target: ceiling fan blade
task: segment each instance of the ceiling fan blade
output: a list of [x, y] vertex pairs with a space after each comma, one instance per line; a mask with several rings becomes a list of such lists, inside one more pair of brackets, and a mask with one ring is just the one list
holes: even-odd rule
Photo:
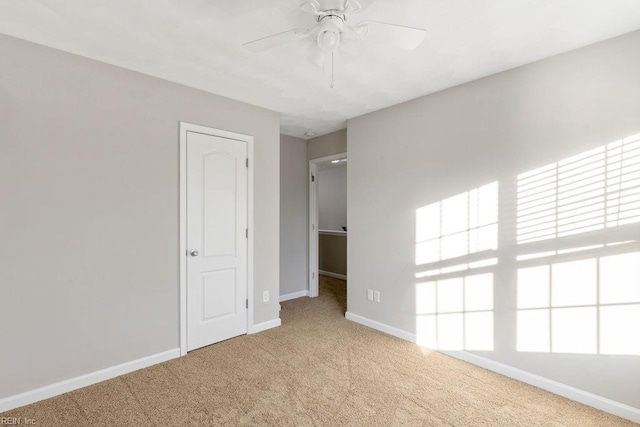
[[314, 29], [308, 30], [293, 29], [248, 42], [244, 43], [243, 46], [250, 51], [255, 52], [260, 52], [294, 41], [306, 38], [314, 32], [315, 28]]
[[345, 3], [345, 14], [348, 15], [352, 13], [359, 12], [371, 6], [377, 0], [347, 0]]
[[303, 0], [300, 5], [300, 9], [308, 13], [310, 13], [318, 16], [322, 16], [326, 15], [326, 12], [321, 10], [321, 6], [319, 2], [316, 0]]
[[366, 38], [366, 40], [378, 43], [392, 44], [404, 49], [413, 50], [417, 48], [424, 40], [426, 34], [426, 30], [417, 28], [375, 21], [364, 21], [355, 26], [355, 32], [362, 37]]
[[317, 12], [320, 8], [320, 3], [316, 0], [305, 0], [300, 3], [300, 9], [304, 11], [309, 13], [313, 13]]
[[348, 34], [344, 34], [344, 37], [341, 39], [340, 50], [341, 57], [345, 63], [349, 62], [358, 58], [361, 56], [363, 49], [363, 39], [359, 37], [355, 36], [349, 36]]

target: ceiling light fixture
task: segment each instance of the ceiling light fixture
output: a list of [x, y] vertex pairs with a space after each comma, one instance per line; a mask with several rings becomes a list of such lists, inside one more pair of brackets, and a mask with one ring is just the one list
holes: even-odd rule
[[[324, 52], [334, 52], [340, 47], [341, 33], [344, 23], [344, 18], [338, 15], [329, 14], [319, 18], [320, 26], [317, 38], [318, 45]], [[338, 12], [336, 11], [328, 11], [328, 13]]]
[[312, 48], [309, 57], [309, 61], [319, 66], [323, 66], [326, 57], [330, 54], [331, 68], [331, 82], [330, 87], [334, 89], [334, 54], [339, 51], [341, 43], [341, 33], [344, 27], [345, 16], [340, 14], [339, 10], [327, 10], [324, 15], [318, 17], [319, 26], [315, 49]]
[[315, 132], [311, 131], [306, 131], [304, 135], [308, 137], [312, 137], [315, 136]]
[[[361, 42], [365, 40], [391, 45], [410, 50], [415, 49], [421, 44], [425, 37], [426, 30], [407, 26], [377, 21], [362, 21], [354, 23], [351, 17], [372, 5], [377, 0], [327, 0], [323, 1], [315, 0], [301, 0], [300, 10], [315, 16], [317, 24], [313, 27], [293, 29], [257, 39], [243, 44], [249, 50], [255, 52], [261, 52], [286, 43], [308, 39], [314, 40], [310, 45], [308, 58], [309, 62], [322, 68], [331, 76], [331, 87], [334, 88], [334, 77], [336, 61], [340, 61], [344, 64], [350, 57], [356, 57], [362, 49]], [[392, 2], [388, 2], [391, 8]]]

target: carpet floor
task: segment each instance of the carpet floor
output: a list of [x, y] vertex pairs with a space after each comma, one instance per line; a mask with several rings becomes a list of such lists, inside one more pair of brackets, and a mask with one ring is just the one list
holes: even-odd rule
[[452, 358], [425, 349], [346, 320], [346, 285], [343, 281], [322, 276], [319, 299], [302, 298], [282, 303], [282, 326], [258, 334], [239, 337], [191, 352], [187, 356], [8, 412], [0, 416], [30, 418], [40, 426], [130, 426], [241, 425], [324, 426], [632, 426], [630, 422]]

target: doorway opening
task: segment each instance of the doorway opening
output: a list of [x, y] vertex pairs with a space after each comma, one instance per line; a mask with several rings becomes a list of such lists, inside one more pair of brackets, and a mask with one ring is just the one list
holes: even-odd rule
[[312, 160], [309, 163], [309, 283], [309, 297], [317, 297], [320, 291], [319, 287], [320, 275], [333, 279], [347, 280], [347, 250], [348, 236], [347, 213], [347, 152]]

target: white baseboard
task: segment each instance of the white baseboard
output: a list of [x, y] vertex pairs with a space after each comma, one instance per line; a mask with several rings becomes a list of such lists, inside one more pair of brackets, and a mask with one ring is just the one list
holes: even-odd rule
[[323, 275], [334, 278], [345, 280], [347, 280], [347, 276], [345, 275], [340, 274], [326, 271], [320, 270], [319, 269], [318, 274]]
[[8, 397], [0, 399], [0, 413], [56, 396], [126, 374], [176, 358], [180, 357], [180, 348], [173, 349], [138, 359], [66, 380]]
[[[438, 351], [441, 353], [489, 370], [519, 381], [526, 383], [561, 396], [629, 420], [640, 424], [640, 409], [569, 386], [535, 374], [465, 351]], [[350, 320], [413, 343], [417, 342], [416, 335], [399, 329], [352, 313], [347, 312], [345, 317]]]
[[415, 343], [416, 341], [416, 336], [413, 334], [385, 324], [361, 316], [350, 312], [345, 313], [345, 318], [355, 322], [372, 328], [407, 341]]
[[281, 326], [281, 320], [282, 319], [278, 318], [269, 321], [253, 325], [250, 329], [248, 333], [253, 334], [258, 333], [263, 331]]
[[478, 355], [464, 351], [438, 351], [444, 354], [517, 380], [584, 404], [635, 422], [640, 424], [640, 409], [629, 406], [558, 382]]
[[309, 291], [308, 290], [305, 290], [301, 291], [282, 295], [279, 297], [279, 301], [282, 302], [290, 300], [308, 296], [309, 295]]

